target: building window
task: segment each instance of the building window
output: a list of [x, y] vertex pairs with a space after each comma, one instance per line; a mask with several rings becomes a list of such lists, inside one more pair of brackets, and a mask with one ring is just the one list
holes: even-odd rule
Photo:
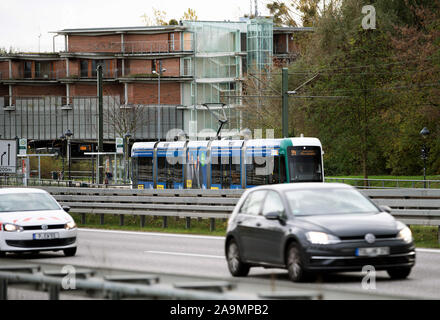
[[81, 60], [80, 63], [80, 76], [83, 77], [87, 78], [88, 76], [88, 60]]
[[96, 70], [98, 65], [102, 65], [103, 67], [103, 74], [105, 74], [105, 69], [104, 71], [105, 67], [104, 60], [92, 60], [92, 77], [97, 77], [97, 70]]
[[192, 74], [192, 59], [190, 58], [184, 58], [183, 61], [183, 75], [186, 76], [191, 76]]
[[36, 78], [47, 79], [53, 78], [51, 75], [52, 63], [50, 62], [45, 62], [37, 61], [35, 64], [35, 76]]
[[154, 71], [158, 72], [159, 64], [159, 60], [153, 59], [152, 61], [151, 70]]
[[25, 61], [24, 64], [24, 78], [31, 78], [32, 76], [32, 62], [30, 61]]

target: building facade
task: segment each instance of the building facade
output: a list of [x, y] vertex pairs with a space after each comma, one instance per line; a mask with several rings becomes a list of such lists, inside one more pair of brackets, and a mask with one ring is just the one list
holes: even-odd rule
[[[51, 53], [25, 53], [0, 55], [0, 138], [25, 138], [34, 140], [41, 146], [53, 143], [69, 128], [74, 134], [72, 142], [97, 141], [97, 65], [103, 66], [104, 142], [114, 146], [114, 139], [130, 132], [135, 140], [149, 140], [166, 139], [168, 130], [175, 128], [183, 130], [191, 136], [206, 128], [218, 129], [215, 114], [223, 103], [227, 112], [229, 129], [241, 129], [239, 107], [243, 81], [248, 71], [289, 62], [295, 54], [294, 36], [296, 32], [310, 31], [303, 28], [274, 28], [270, 19], [257, 18], [235, 22], [185, 21], [179, 25], [169, 26], [115, 28], [67, 29], [55, 32], [55, 36], [64, 36], [64, 50]], [[206, 108], [207, 103], [211, 111]]]

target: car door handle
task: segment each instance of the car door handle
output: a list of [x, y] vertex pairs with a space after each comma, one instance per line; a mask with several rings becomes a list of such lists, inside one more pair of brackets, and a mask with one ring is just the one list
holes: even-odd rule
[[261, 223], [256, 223], [256, 226], [259, 227], [261, 226]]
[[242, 224], [242, 221], [240, 220], [236, 222], [238, 223], [236, 224]]

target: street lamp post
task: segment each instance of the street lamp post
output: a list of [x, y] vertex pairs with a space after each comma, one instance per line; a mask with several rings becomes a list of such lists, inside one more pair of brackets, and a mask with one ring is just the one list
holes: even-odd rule
[[162, 61], [159, 61], [159, 72], [158, 72], [155, 70], [152, 71], [153, 74], [157, 74], [158, 76], [158, 108], [157, 127], [157, 132], [158, 140], [160, 140], [161, 124], [161, 120], [160, 95], [160, 80], [162, 73], [166, 71], [166, 69], [164, 68], [162, 68]]
[[423, 160], [424, 164], [423, 172], [424, 178], [424, 188], [426, 188], [426, 161], [428, 157], [428, 153], [426, 145], [426, 139], [430, 132], [429, 131], [425, 126], [420, 132], [420, 133], [424, 139], [424, 141], [421, 152], [422, 152], [422, 154], [421, 156]]
[[73, 135], [73, 133], [68, 128], [64, 134], [66, 137], [68, 146], [67, 150], [68, 166], [68, 176], [69, 184], [70, 186], [71, 174], [71, 138]]
[[[62, 157], [62, 169], [61, 173], [62, 179], [60, 180], [64, 180], [64, 157], [63, 152], [60, 152]], [[63, 142], [64, 145], [64, 140], [65, 142], [66, 138], [64, 134], [60, 136], [60, 140]]]
[[127, 132], [124, 136], [125, 148], [124, 158], [125, 166], [125, 173], [124, 182], [129, 181], [129, 171], [128, 160], [129, 142], [131, 135], [131, 134]]

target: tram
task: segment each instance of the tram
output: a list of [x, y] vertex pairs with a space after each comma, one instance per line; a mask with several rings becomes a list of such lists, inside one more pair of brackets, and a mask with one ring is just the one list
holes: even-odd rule
[[268, 184], [299, 182], [324, 182], [323, 154], [321, 142], [318, 138], [304, 137], [295, 137], [280, 139], [219, 140], [201, 141], [134, 142], [131, 152], [132, 162], [131, 178], [134, 188], [143, 189], [147, 188], [156, 189], [241, 189]]

